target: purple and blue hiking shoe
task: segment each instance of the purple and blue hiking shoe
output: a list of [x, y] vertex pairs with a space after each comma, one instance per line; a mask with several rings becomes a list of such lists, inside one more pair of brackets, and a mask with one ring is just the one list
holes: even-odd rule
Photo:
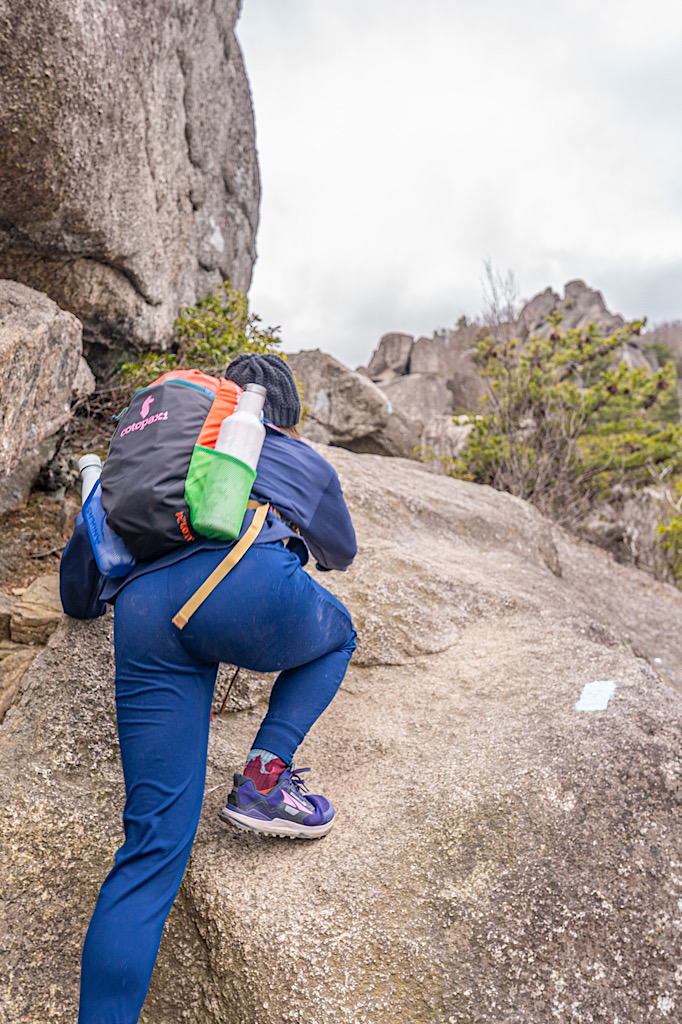
[[300, 775], [310, 769], [290, 769], [283, 771], [276, 785], [266, 793], [257, 790], [252, 780], [238, 773], [234, 773], [234, 785], [225, 807], [218, 815], [222, 820], [242, 829], [268, 835], [294, 838], [316, 839], [325, 835], [333, 828], [335, 813], [333, 805], [324, 796], [309, 794]]

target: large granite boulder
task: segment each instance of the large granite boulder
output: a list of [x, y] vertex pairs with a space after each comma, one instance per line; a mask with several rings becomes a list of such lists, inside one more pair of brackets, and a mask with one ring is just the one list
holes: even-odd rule
[[0, 512], [21, 504], [41, 468], [55, 452], [50, 437], [69, 419], [74, 383], [84, 377], [82, 354], [82, 328], [75, 316], [62, 310], [47, 296], [14, 281], [0, 281]]
[[88, 343], [162, 345], [168, 340], [180, 304], [193, 302], [228, 277], [244, 291], [250, 282], [259, 197], [259, 184], [250, 93], [234, 28], [241, 0], [157, 0], [143, 5], [132, 0], [84, 0], [76, 5], [60, 0], [21, 4], [0, 0], [0, 133], [3, 143], [0, 159], [0, 274], [39, 288], [82, 320]]
[[399, 411], [394, 410], [390, 401], [380, 388], [364, 375], [351, 370], [334, 358], [318, 350], [308, 350], [287, 356], [288, 360], [302, 388], [305, 413], [301, 428], [304, 437], [315, 442], [343, 447], [355, 451], [383, 455], [411, 457], [419, 441], [419, 433], [414, 423]]
[[408, 373], [410, 369], [410, 357], [414, 340], [412, 335], [398, 332], [383, 334], [367, 365], [367, 375], [376, 382], [387, 381]]
[[[322, 578], [352, 609], [360, 645], [338, 696], [307, 739], [297, 760], [314, 765], [313, 789], [329, 794], [339, 810], [337, 827], [319, 844], [252, 838], [222, 825], [216, 817], [264, 710], [263, 703], [216, 717], [212, 725], [204, 812], [181, 893], [171, 913], [143, 1017], [144, 1024], [260, 1024], [380, 1021], [384, 1024], [546, 1024], [550, 1021], [668, 1024], [678, 1018], [682, 997], [679, 950], [682, 665], [682, 594], [569, 537], [521, 500], [461, 481], [430, 475], [413, 462], [325, 450], [338, 469], [356, 524], [361, 550], [351, 571]], [[4, 800], [0, 833], [0, 1016], [8, 1023], [75, 1020], [80, 946], [99, 885], [121, 840], [123, 791], [115, 737], [110, 616], [87, 624], [66, 619], [30, 670], [25, 691], [0, 728], [0, 787]]]

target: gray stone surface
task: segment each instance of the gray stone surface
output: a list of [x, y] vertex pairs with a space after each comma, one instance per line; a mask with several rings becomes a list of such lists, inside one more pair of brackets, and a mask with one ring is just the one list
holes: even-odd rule
[[250, 282], [259, 200], [259, 185], [250, 92], [234, 30], [241, 0], [158, 0], [144, 4], [129, 0], [84, 0], [76, 5], [59, 0], [20, 4], [0, 0], [0, 134], [4, 140], [0, 161], [0, 274], [36, 287], [81, 318], [88, 343], [162, 345], [168, 340], [180, 304], [193, 302], [227, 278], [244, 291]]
[[[682, 851], [680, 729], [682, 665], [682, 594], [565, 535], [518, 498], [430, 474], [417, 464], [329, 449], [352, 510], [361, 548], [350, 572], [320, 577], [350, 606], [359, 632], [359, 649], [340, 693], [300, 749], [299, 764], [314, 764], [313, 787], [335, 801], [339, 823], [319, 844], [263, 840], [229, 830], [216, 817], [263, 713], [263, 705], [217, 717], [212, 725], [205, 806], [188, 872], [165, 933], [143, 1020], [147, 1024], [331, 1024], [379, 1021], [383, 1024], [547, 1024], [552, 1021], [666, 1024], [678, 1019], [682, 1000], [679, 949]], [[22, 701], [11, 709], [0, 732], [0, 789], [6, 798], [0, 825], [0, 1016], [8, 1023], [75, 1020], [80, 946], [100, 883], [121, 840], [122, 784], [115, 739], [111, 615], [87, 624], [66, 619], [31, 668]], [[605, 711], [576, 710], [585, 683], [612, 679], [618, 686]]]
[[444, 335], [437, 334], [431, 337], [419, 337], [414, 344], [410, 361], [410, 372], [422, 374], [441, 374], [447, 377], [449, 373], [449, 346]]
[[353, 451], [392, 456], [410, 457], [419, 442], [419, 433], [414, 423], [398, 411], [394, 411], [387, 397], [379, 387], [365, 376], [354, 371], [320, 350], [309, 350], [287, 356], [289, 363], [303, 389], [303, 402], [306, 412], [301, 428], [304, 437], [315, 442], [348, 448]]
[[682, 321], [674, 321], [647, 328], [646, 332], [641, 335], [641, 343], [644, 345], [657, 344], [661, 344], [666, 346], [678, 355], [682, 354]]
[[394, 409], [402, 413], [414, 422], [419, 430], [436, 417], [453, 411], [453, 396], [443, 377], [438, 374], [411, 373], [381, 384], [382, 390], [388, 397]]
[[0, 480], [14, 470], [22, 458], [30, 452], [45, 438], [55, 433], [69, 419], [72, 388], [82, 354], [82, 331], [80, 323], [73, 315], [62, 310], [47, 296], [14, 281], [0, 281]]
[[483, 380], [474, 361], [476, 353], [476, 348], [461, 344], [453, 353], [451, 359], [451, 369], [447, 384], [453, 398], [453, 406], [456, 413], [474, 413], [480, 410], [481, 402], [487, 391], [486, 385]]
[[73, 400], [80, 399], [89, 397], [94, 391], [96, 387], [96, 380], [93, 373], [85, 359], [81, 357], [73, 383]]

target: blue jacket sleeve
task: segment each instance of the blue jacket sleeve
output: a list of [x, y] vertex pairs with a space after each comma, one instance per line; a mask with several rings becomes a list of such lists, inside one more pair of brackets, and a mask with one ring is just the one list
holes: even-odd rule
[[268, 432], [258, 464], [258, 470], [253, 493], [258, 499], [269, 501], [285, 520], [295, 525], [321, 570], [346, 570], [352, 562], [357, 550], [355, 534], [350, 516], [336, 471], [321, 455], [301, 440], [293, 439], [270, 428]]
[[65, 613], [71, 617], [81, 619], [91, 619], [104, 615], [108, 607], [100, 598], [106, 579], [99, 571], [95, 561], [86, 527], [81, 512], [76, 517], [74, 532], [63, 552], [60, 567], [60, 596]]
[[317, 568], [323, 571], [334, 570], [344, 571], [349, 567], [357, 552], [356, 538], [350, 515], [345, 502], [338, 477], [334, 471], [310, 521], [301, 529], [301, 533], [311, 553], [316, 560]]

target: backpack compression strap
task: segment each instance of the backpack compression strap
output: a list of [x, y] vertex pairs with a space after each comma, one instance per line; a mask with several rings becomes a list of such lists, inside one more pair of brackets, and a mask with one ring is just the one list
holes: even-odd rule
[[242, 538], [237, 542], [227, 555], [205, 581], [172, 619], [173, 624], [180, 629], [184, 628], [190, 618], [202, 603], [238, 562], [257, 538], [263, 526], [269, 507], [268, 503], [261, 504], [250, 500], [247, 504], [247, 508], [256, 509], [252, 521]]

